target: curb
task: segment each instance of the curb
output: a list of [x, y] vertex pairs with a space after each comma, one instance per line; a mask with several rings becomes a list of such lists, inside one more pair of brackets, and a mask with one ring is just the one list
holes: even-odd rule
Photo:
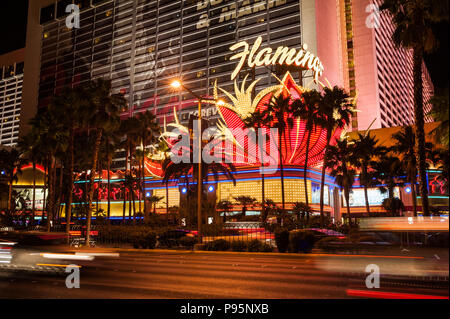
[[308, 257], [336, 257], [371, 258], [378, 258], [401, 259], [425, 259], [425, 257], [407, 256], [389, 255], [391, 256], [377, 255], [355, 254], [337, 254], [315, 253], [290, 253], [268, 252], [246, 252], [224, 251], [217, 251], [195, 250], [182, 250], [160, 249], [147, 249], [125, 248], [121, 248], [91, 247], [93, 248], [88, 248], [72, 249], [68, 251], [73, 252], [81, 252], [84, 250], [89, 251], [98, 250], [117, 251], [142, 252], [147, 253], [151, 252], [162, 253], [174, 253], [172, 254], [181, 253], [196, 253], [217, 254], [240, 255], [262, 256], [293, 257], [299, 258]]

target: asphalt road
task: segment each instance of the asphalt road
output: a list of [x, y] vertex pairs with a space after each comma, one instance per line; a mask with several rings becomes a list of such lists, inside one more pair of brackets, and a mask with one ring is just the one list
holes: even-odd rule
[[[288, 256], [257, 254], [212, 253], [204, 252], [155, 251], [120, 251], [118, 256], [96, 256], [94, 260], [81, 262], [69, 261], [51, 261], [65, 264], [76, 263], [80, 266], [80, 288], [67, 289], [65, 282], [65, 274], [54, 275], [40, 272], [0, 270], [0, 298], [129, 298], [200, 299], [217, 298], [259, 299], [350, 298], [367, 297], [363, 292], [390, 292], [415, 295], [448, 296], [448, 277], [443, 281], [430, 280], [429, 276], [434, 274], [436, 278], [448, 272], [448, 261], [414, 258], [404, 258], [368, 256], [352, 256], [308, 255]], [[365, 285], [365, 267], [370, 264], [379, 265], [382, 274], [379, 289], [367, 289]], [[383, 277], [383, 268], [388, 275], [397, 276], [394, 270], [405, 269], [404, 275], [416, 278], [402, 276], [402, 280]]]

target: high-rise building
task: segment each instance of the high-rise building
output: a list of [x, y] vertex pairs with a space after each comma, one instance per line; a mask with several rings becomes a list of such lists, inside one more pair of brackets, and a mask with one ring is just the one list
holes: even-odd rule
[[24, 68], [24, 49], [20, 49], [0, 56], [0, 145], [5, 146], [15, 146], [18, 140], [20, 117], [22, 98], [22, 92]]
[[[358, 111], [353, 118], [352, 125], [353, 130], [365, 130], [370, 127], [375, 128], [392, 127], [412, 124], [414, 120], [413, 81], [413, 71], [412, 50], [396, 47], [392, 39], [394, 28], [390, 15], [386, 12], [380, 12], [379, 8], [383, 1], [379, 0], [372, 1], [362, 0], [345, 0], [340, 3], [343, 14], [342, 26], [346, 35], [346, 57], [347, 63], [345, 73], [346, 86], [353, 95], [357, 96], [357, 107]], [[433, 94], [433, 86], [426, 67], [423, 63], [424, 105], [425, 112], [430, 111], [430, 106], [427, 102]]]
[[[354, 0], [200, 0], [171, 1], [161, 0], [40, 0], [29, 2], [27, 47], [32, 48], [26, 52], [27, 72], [24, 81], [25, 90], [22, 117], [25, 123], [35, 114], [37, 106], [43, 106], [64, 85], [74, 85], [99, 77], [111, 78], [114, 92], [124, 92], [129, 106], [128, 116], [150, 108], [160, 120], [170, 121], [175, 105], [182, 121], [186, 121], [190, 113], [195, 112], [195, 102], [188, 92], [173, 92], [167, 84], [175, 77], [181, 77], [187, 86], [199, 95], [211, 95], [215, 81], [228, 92], [234, 86], [229, 76], [237, 62], [228, 60], [232, 54], [228, 47], [242, 39], [252, 44], [259, 35], [263, 38], [262, 46], [276, 47], [280, 45], [297, 48], [306, 43], [309, 50], [320, 58], [324, 65], [323, 83], [344, 86], [358, 101], [352, 124], [353, 129], [377, 128], [411, 124], [414, 118], [413, 105], [412, 57], [411, 50], [396, 47], [391, 39], [393, 25], [387, 13], [379, 13], [378, 8], [382, 1]], [[260, 79], [256, 89], [278, 82], [272, 73], [278, 75], [286, 69], [259, 67], [242, 71], [238, 82], [248, 73], [251, 80]], [[424, 102], [433, 94], [433, 87], [424, 64]], [[302, 85], [311, 85], [311, 72], [293, 72]], [[79, 7], [79, 29], [71, 8], [73, 2]], [[214, 109], [204, 108], [205, 115], [213, 119], [219, 116]], [[425, 111], [430, 108], [425, 102]]]
[[[128, 102], [128, 111], [123, 115], [130, 116], [150, 108], [160, 121], [172, 122], [174, 106], [182, 122], [186, 122], [190, 113], [196, 113], [196, 99], [188, 92], [175, 92], [169, 85], [174, 78], [181, 78], [186, 86], [200, 96], [212, 96], [215, 81], [223, 89], [233, 93], [234, 83], [230, 76], [237, 63], [231, 56], [230, 46], [239, 41], [247, 41], [251, 46], [260, 35], [263, 41], [260, 48], [284, 46], [300, 49], [305, 42], [309, 51], [320, 58], [324, 65], [327, 80], [334, 85], [343, 85], [342, 74], [339, 31], [336, 23], [339, 13], [337, 0], [316, 1], [312, 0], [255, 0], [251, 1], [233, 0], [174, 1], [166, 0], [110, 0], [74, 1], [79, 8], [79, 29], [65, 8], [73, 1], [42, 1], [30, 1], [28, 22], [27, 47], [37, 48], [27, 53], [27, 73], [25, 77], [27, 109], [23, 118], [33, 117], [37, 107], [45, 106], [61, 87], [75, 85], [100, 77], [111, 79], [114, 93], [123, 92]], [[281, 78], [286, 69], [274, 66], [243, 69], [236, 80], [240, 83], [247, 74], [249, 82], [259, 80], [255, 90], [279, 83], [275, 75]], [[314, 88], [312, 72], [290, 69], [298, 82]], [[216, 108], [205, 106], [204, 115], [212, 120], [219, 118]]]
[[[357, 109], [351, 126], [355, 130], [376, 128], [409, 124], [413, 121], [412, 74], [411, 53], [407, 50], [396, 48], [390, 39], [393, 27], [388, 17], [383, 13], [374, 23], [374, 3], [367, 0], [188, 0], [181, 1], [160, 0], [34, 0], [29, 2], [25, 65], [28, 69], [24, 76], [24, 99], [21, 118], [25, 123], [35, 114], [38, 107], [45, 107], [51, 98], [65, 86], [74, 86], [98, 78], [111, 79], [113, 93], [124, 93], [129, 108], [121, 114], [126, 118], [148, 109], [154, 113], [160, 122], [171, 123], [175, 108], [182, 124], [187, 124], [189, 115], [197, 111], [197, 101], [189, 92], [173, 90], [170, 86], [172, 79], [181, 79], [185, 85], [197, 95], [212, 96], [216, 80], [219, 87], [234, 94], [234, 81], [231, 76], [238, 63], [230, 49], [232, 45], [244, 41], [251, 47], [258, 38], [262, 38], [261, 49], [283, 47], [287, 50], [303, 48], [320, 59], [325, 69], [318, 83], [313, 82], [314, 74], [311, 70], [275, 65], [251, 67], [243, 66], [236, 79], [240, 86], [247, 76], [247, 86], [256, 79], [255, 93], [279, 82], [285, 72], [289, 70], [296, 83], [308, 88], [320, 88], [320, 84], [344, 87], [357, 99]], [[296, 202], [302, 202], [307, 195], [312, 205], [317, 208], [320, 195], [320, 171], [313, 167], [308, 168], [306, 176], [300, 163], [286, 169], [286, 198], [291, 206]], [[236, 193], [258, 198], [260, 186], [259, 168], [236, 172], [238, 182], [235, 187], [230, 181], [222, 180], [208, 191], [219, 199], [229, 199]], [[146, 193], [166, 198], [167, 205], [180, 205], [180, 196], [188, 190], [175, 183], [164, 185], [159, 177], [145, 181]], [[326, 181], [326, 210], [339, 219], [340, 197], [338, 187], [328, 175]], [[276, 174], [265, 179], [266, 191], [276, 203], [280, 202], [280, 178]], [[221, 116], [215, 106], [203, 104], [203, 116], [213, 122]], [[425, 68], [424, 99], [428, 98], [432, 92], [432, 86]], [[118, 152], [113, 169], [125, 167], [125, 152]], [[83, 181], [76, 181], [78, 201], [83, 202]], [[114, 197], [114, 204], [118, 213], [122, 214], [122, 200]], [[310, 144], [321, 152], [323, 145], [316, 136], [317, 143]], [[381, 209], [382, 196], [377, 196], [376, 206]], [[117, 172], [112, 178], [116, 181], [124, 177]], [[294, 154], [289, 159], [301, 159], [302, 155]], [[293, 143], [294, 149], [299, 149], [302, 143]], [[156, 208], [166, 209], [162, 201]], [[113, 189], [120, 196], [120, 186]], [[355, 198], [361, 200], [361, 191]], [[74, 11], [73, 2], [79, 10]], [[112, 197], [110, 192], [102, 195]]]

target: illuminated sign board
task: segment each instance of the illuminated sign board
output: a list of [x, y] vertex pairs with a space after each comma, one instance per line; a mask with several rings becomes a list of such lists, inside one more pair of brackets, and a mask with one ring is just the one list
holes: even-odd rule
[[262, 42], [262, 38], [260, 35], [255, 41], [252, 47], [245, 41], [238, 42], [230, 47], [231, 52], [242, 48], [242, 51], [237, 53], [230, 57], [230, 60], [239, 59], [238, 64], [231, 75], [231, 80], [235, 79], [247, 60], [247, 65], [251, 68], [259, 66], [282, 65], [293, 65], [313, 71], [315, 83], [317, 81], [319, 76], [323, 74], [324, 67], [319, 58], [306, 49], [309, 47], [305, 43], [299, 50], [283, 46], [280, 46], [275, 50], [269, 47], [259, 50]]
[[[382, 206], [383, 200], [389, 197], [388, 192], [382, 193], [379, 189], [375, 188], [369, 188], [368, 191], [369, 206]], [[365, 202], [364, 189], [362, 188], [356, 188], [351, 191], [349, 198], [350, 207], [363, 207], [367, 204]], [[394, 197], [400, 198], [399, 188], [397, 186], [394, 190]], [[343, 200], [342, 204], [344, 208], [347, 205], [345, 200], [345, 196], [343, 196]]]

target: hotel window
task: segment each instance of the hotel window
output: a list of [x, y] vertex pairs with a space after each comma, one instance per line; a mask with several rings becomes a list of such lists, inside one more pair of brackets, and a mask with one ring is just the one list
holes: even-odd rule
[[69, 14], [65, 11], [68, 5], [72, 4], [72, 0], [60, 0], [62, 1], [58, 1], [57, 6], [57, 17], [58, 19], [63, 17]]
[[14, 65], [10, 65], [10, 66], [5, 67], [5, 73], [4, 77], [6, 78], [9, 77], [14, 76]]
[[55, 16], [55, 4], [51, 4], [53, 5], [50, 5], [41, 9], [40, 14], [40, 24], [43, 24], [50, 21], [54, 20]]
[[99, 4], [108, 0], [92, 0], [92, 4], [94, 5]]

